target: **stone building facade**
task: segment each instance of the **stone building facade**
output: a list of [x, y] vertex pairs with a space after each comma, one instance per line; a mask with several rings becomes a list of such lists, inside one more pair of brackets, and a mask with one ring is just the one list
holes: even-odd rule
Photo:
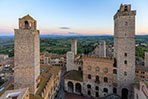
[[62, 54], [54, 54], [46, 52], [42, 52], [40, 55], [40, 62], [41, 64], [45, 64], [53, 66], [64, 66], [65, 68], [66, 64], [66, 55], [64, 54], [60, 55]]
[[117, 75], [117, 71], [115, 67], [114, 66], [114, 59], [106, 58], [102, 58], [90, 56], [83, 56], [82, 58], [83, 60], [82, 68], [81, 72], [80, 70], [73, 70], [68, 72], [64, 75], [65, 81], [65, 89], [66, 91], [78, 94], [83, 94], [83, 95], [91, 98], [95, 98], [104, 97], [112, 93], [117, 93], [117, 81], [116, 77]]
[[112, 45], [108, 44], [107, 46], [106, 41], [100, 41], [99, 43], [92, 52], [89, 53], [90, 56], [97, 56], [102, 57], [113, 58], [113, 49]]
[[136, 68], [136, 80], [144, 81], [148, 81], [148, 67], [143, 66], [139, 65], [137, 65]]
[[135, 81], [135, 18], [136, 12], [135, 10], [131, 10], [131, 5], [123, 5], [121, 4], [120, 8], [117, 12], [114, 17], [114, 56], [116, 61], [117, 71], [118, 72], [117, 74], [118, 92], [119, 95], [126, 99], [128, 98], [131, 99], [131, 92], [132, 88], [131, 87], [132, 85]]
[[15, 33], [14, 50], [14, 87], [15, 89], [29, 87], [30, 89], [30, 93], [34, 94], [37, 90], [37, 84], [39, 83], [39, 79], [38, 78], [40, 75], [40, 35], [39, 30], [36, 29], [36, 20], [35, 20], [29, 15], [19, 19], [19, 29], [15, 29]]
[[117, 82], [116, 76], [117, 76], [116, 68], [114, 66], [114, 59], [106, 58], [90, 57], [83, 57], [83, 80], [84, 86], [83, 84], [84, 90], [84, 94], [88, 96], [91, 96], [96, 98], [99, 97], [103, 97], [109, 94], [113, 93], [117, 93], [117, 86], [116, 82]]
[[41, 67], [40, 83], [38, 86], [39, 87], [35, 95], [36, 97], [38, 96], [44, 99], [61, 99], [59, 98], [63, 99], [61, 97], [57, 97], [59, 96], [58, 94], [60, 87], [61, 67], [57, 66], [53, 66], [42, 64]]
[[8, 58], [8, 55], [2, 54], [0, 54], [0, 62], [1, 62]]
[[134, 99], [148, 99], [148, 87], [145, 82], [141, 81], [136, 85], [134, 85]]

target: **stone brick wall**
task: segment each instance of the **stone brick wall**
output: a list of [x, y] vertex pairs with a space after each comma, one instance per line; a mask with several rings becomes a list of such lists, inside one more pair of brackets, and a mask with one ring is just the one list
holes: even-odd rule
[[66, 57], [66, 69], [67, 71], [74, 70], [74, 53], [72, 52], [67, 52]]
[[[99, 92], [99, 97], [103, 97], [109, 94], [113, 93], [113, 88], [115, 88], [117, 87], [113, 85], [115, 84], [117, 80], [116, 77], [118, 75], [114, 74], [113, 73], [113, 69], [116, 69], [113, 67], [114, 61], [113, 59], [102, 58], [84, 57], [83, 62], [83, 89], [84, 95], [88, 96], [89, 97], [90, 97], [87, 92], [89, 90], [91, 91], [91, 97], [92, 95], [95, 99], [96, 97], [96, 92]], [[91, 85], [91, 89], [86, 88], [89, 83]], [[104, 82], [104, 77], [107, 77], [108, 81], [106, 82]], [[105, 88], [107, 88], [108, 92], [107, 93], [102, 90]], [[96, 81], [96, 76], [99, 76], [99, 82]], [[99, 87], [99, 91], [98, 91], [94, 88], [97, 86]], [[91, 75], [91, 79], [88, 79], [88, 75]], [[105, 67], [108, 71], [106, 72], [104, 72]], [[89, 67], [90, 65], [91, 69], [89, 71]], [[97, 67], [99, 67], [99, 69], [97, 72]]]
[[37, 86], [36, 80], [40, 74], [40, 42], [39, 31], [37, 30], [19, 29], [15, 29], [15, 40], [14, 51], [15, 49], [14, 56], [14, 80], [15, 86], [14, 84], [15, 89], [17, 88], [21, 88], [28, 87], [30, 88], [30, 92], [34, 94], [36, 91], [36, 84]]

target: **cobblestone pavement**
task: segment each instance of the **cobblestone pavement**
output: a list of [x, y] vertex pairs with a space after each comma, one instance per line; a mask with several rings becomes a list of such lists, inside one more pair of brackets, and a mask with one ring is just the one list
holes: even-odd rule
[[65, 93], [65, 98], [63, 99], [92, 99], [90, 98], [89, 98], [82, 96], [71, 93]]

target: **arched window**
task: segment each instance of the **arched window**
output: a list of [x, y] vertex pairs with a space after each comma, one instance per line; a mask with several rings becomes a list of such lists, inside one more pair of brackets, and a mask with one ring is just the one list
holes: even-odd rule
[[99, 81], [99, 76], [96, 76], [96, 81]]
[[104, 82], [108, 82], [108, 78], [106, 77], [104, 77]]
[[29, 29], [29, 25], [28, 21], [25, 21], [25, 29]]
[[91, 92], [92, 91], [88, 90], [88, 95], [91, 96]]
[[88, 70], [91, 70], [91, 66], [88, 66]]
[[127, 72], [124, 72], [124, 75], [127, 76]]
[[124, 64], [127, 64], [127, 60], [126, 61], [125, 59]]
[[108, 68], [104, 68], [104, 73], [107, 73], [108, 72]]
[[81, 71], [81, 67], [77, 68], [80, 70], [78, 71]]
[[68, 82], [68, 90], [69, 92], [73, 92], [74, 88], [73, 84], [70, 80], [70, 82]]
[[94, 88], [97, 90], [99, 90], [99, 87], [97, 86]]
[[106, 88], [105, 88], [102, 90], [106, 93], [108, 93], [108, 89]]
[[114, 87], [113, 89], [113, 93], [116, 94], [117, 92], [117, 88]]
[[126, 27], [128, 24], [127, 20], [125, 23]]
[[126, 6], [125, 5], [124, 11], [128, 11], [128, 7]]
[[91, 75], [89, 73], [88, 75], [88, 79], [91, 79]]
[[91, 90], [91, 85], [89, 84], [88, 83], [87, 88], [90, 88]]
[[115, 69], [113, 69], [113, 74], [117, 74], [117, 70]]
[[99, 67], [96, 67], [96, 68], [97, 73], [100, 69]]
[[96, 97], [99, 97], [99, 93], [97, 91], [96, 93]]
[[80, 83], [76, 83], [75, 86], [75, 91], [80, 94], [81, 94], [81, 88], [82, 90], [81, 85]]

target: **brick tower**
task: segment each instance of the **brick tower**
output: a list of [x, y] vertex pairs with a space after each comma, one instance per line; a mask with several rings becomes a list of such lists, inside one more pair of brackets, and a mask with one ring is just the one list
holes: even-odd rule
[[114, 54], [117, 64], [117, 83], [118, 91], [117, 91], [120, 96], [122, 96], [123, 99], [131, 99], [130, 96], [131, 98], [132, 85], [135, 81], [135, 21], [136, 11], [131, 10], [131, 5], [123, 5], [121, 4], [120, 8], [117, 12], [114, 17]]
[[36, 29], [36, 20], [34, 20], [31, 16], [27, 15], [22, 18], [19, 19], [19, 29], [15, 29], [15, 33], [14, 50], [14, 88], [16, 89], [20, 88], [29, 87], [30, 89], [30, 93], [34, 94], [36, 92], [37, 88], [37, 84], [40, 82], [38, 78], [39, 78], [40, 72], [40, 35], [39, 30]]

